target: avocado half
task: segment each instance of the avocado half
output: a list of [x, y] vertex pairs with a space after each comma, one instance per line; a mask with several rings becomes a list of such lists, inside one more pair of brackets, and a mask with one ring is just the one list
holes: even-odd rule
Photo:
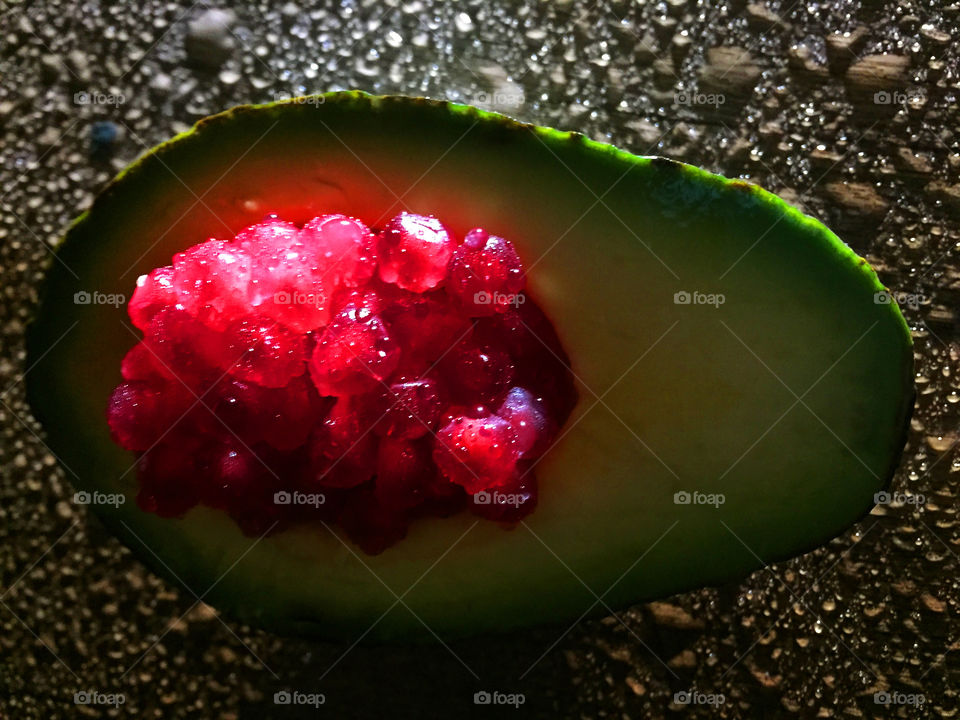
[[[283, 631], [354, 640], [448, 637], [561, 621], [738, 577], [771, 561], [797, 555], [829, 540], [867, 513], [897, 467], [913, 402], [911, 337], [906, 323], [871, 269], [828, 229], [757, 186], [660, 158], [638, 157], [579, 135], [529, 125], [471, 107], [422, 99], [344, 92], [227, 110], [152, 150], [121, 173], [70, 228], [48, 275], [44, 299], [28, 334], [27, 393], [50, 443], [81, 491], [126, 494], [127, 503], [93, 506], [105, 523], [152, 566], [234, 617]], [[271, 212], [298, 223], [323, 213], [346, 213], [375, 226], [401, 210], [439, 215], [459, 236], [478, 224], [513, 241], [528, 269], [528, 290], [552, 320], [570, 358], [581, 398], [558, 443], [539, 464], [540, 505], [524, 523], [510, 531], [467, 514], [413, 523], [407, 538], [378, 556], [365, 556], [328, 529], [304, 526], [258, 540], [244, 536], [225, 514], [198, 507], [179, 520], [162, 519], [137, 509], [134, 457], [111, 442], [103, 411], [125, 353], [138, 340], [121, 305], [76, 303], [77, 292], [131, 295], [137, 276], [168, 262], [175, 252], [211, 237], [228, 237]]]

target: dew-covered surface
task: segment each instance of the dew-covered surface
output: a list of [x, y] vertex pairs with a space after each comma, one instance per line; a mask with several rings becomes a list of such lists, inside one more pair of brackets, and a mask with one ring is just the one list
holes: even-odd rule
[[[0, 716], [14, 718], [125, 716], [149, 718], [395, 717], [500, 716], [559, 718], [957, 717], [960, 682], [960, 537], [956, 517], [960, 454], [960, 322], [953, 307], [960, 294], [960, 150], [956, 130], [960, 5], [940, 2], [730, 3], [650, 2], [344, 2], [334, 11], [260, 2], [239, 11], [227, 35], [202, 5], [144, 0], [134, 3], [5, 2], [0, 2], [0, 329], [0, 433], [0, 580]], [[65, 226], [121, 166], [204, 115], [240, 102], [272, 100], [278, 95], [351, 88], [433, 96], [496, 107], [528, 121], [577, 130], [642, 154], [662, 154], [757, 182], [826, 221], [874, 265], [890, 288], [910, 295], [904, 309], [916, 339], [918, 403], [906, 452], [892, 488], [907, 499], [878, 509], [842, 537], [804, 557], [770, 567], [728, 587], [693, 592], [572, 627], [417, 648], [354, 647], [283, 638], [220, 620], [213, 610], [145, 569], [74, 497], [69, 477], [45, 448], [24, 398], [24, 332], [46, 263]], [[474, 705], [475, 691], [525, 694], [521, 709]], [[324, 693], [324, 708], [277, 705], [274, 692]], [[122, 708], [74, 704], [76, 691], [124, 694]], [[724, 696], [723, 705], [676, 704], [681, 691]], [[887, 692], [893, 704], [878, 704], [877, 692]], [[922, 708], [902, 703], [923, 694]]]

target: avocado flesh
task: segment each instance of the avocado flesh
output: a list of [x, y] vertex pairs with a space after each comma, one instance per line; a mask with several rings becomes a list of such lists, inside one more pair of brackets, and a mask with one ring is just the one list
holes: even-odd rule
[[[896, 468], [912, 403], [912, 352], [909, 331], [895, 304], [874, 301], [882, 286], [868, 266], [824, 227], [761, 189], [663, 159], [641, 158], [572, 134], [528, 126], [477, 109], [420, 99], [376, 97], [354, 92], [324, 95], [320, 104], [289, 102], [229, 110], [160, 146], [120, 174], [70, 230], [49, 273], [44, 300], [28, 336], [28, 395], [50, 443], [80, 490], [127, 493], [122, 507], [94, 506], [104, 521], [149, 563], [216, 607], [253, 624], [335, 638], [381, 640], [459, 636], [560, 620], [727, 580], [826, 542], [868, 511]], [[103, 411], [124, 354], [137, 340], [122, 306], [73, 304], [76, 291], [131, 294], [137, 276], [169, 261], [175, 252], [212, 236], [227, 237], [271, 212], [299, 223], [322, 213], [344, 212], [377, 226], [402, 209], [439, 216], [460, 236], [476, 224], [513, 240], [527, 268], [529, 292], [550, 317], [573, 363], [580, 399], [560, 441], [537, 466], [541, 503], [524, 524], [510, 531], [468, 514], [414, 522], [407, 538], [378, 556], [366, 556], [327, 528], [301, 527], [259, 540], [243, 536], [227, 515], [201, 507], [179, 520], [165, 520], [137, 509], [133, 456], [111, 442]], [[724, 494], [721, 506], [675, 504], [677, 491]], [[725, 295], [722, 306], [674, 304], [680, 291]]]

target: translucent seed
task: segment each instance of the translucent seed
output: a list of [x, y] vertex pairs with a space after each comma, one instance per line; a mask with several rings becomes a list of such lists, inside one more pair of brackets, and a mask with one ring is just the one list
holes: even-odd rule
[[448, 291], [470, 317], [481, 317], [508, 310], [524, 303], [526, 299], [522, 293], [525, 283], [523, 267], [511, 242], [500, 237], [489, 235], [483, 229], [473, 229], [466, 237], [463, 243], [455, 251], [450, 262], [447, 286]]
[[380, 279], [411, 291], [422, 292], [438, 287], [446, 277], [448, 264], [456, 244], [448, 230], [436, 218], [403, 212], [389, 221], [382, 231], [378, 245]]
[[348, 306], [323, 332], [316, 343], [309, 365], [310, 375], [320, 395], [338, 396], [351, 395], [370, 391], [382, 387], [382, 383], [396, 368], [400, 359], [400, 349], [390, 335], [387, 327], [379, 317], [365, 309]]
[[495, 414], [480, 418], [458, 417], [439, 431], [434, 448], [433, 457], [442, 473], [452, 482], [459, 484], [470, 494], [502, 484], [513, 475], [519, 457], [516, 434], [508, 422]]

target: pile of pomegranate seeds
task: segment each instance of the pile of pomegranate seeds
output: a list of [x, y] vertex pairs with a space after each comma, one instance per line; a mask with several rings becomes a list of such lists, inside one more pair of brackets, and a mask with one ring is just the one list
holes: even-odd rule
[[164, 517], [177, 517], [199, 504], [226, 511], [248, 535], [257, 535], [299, 523], [335, 523], [367, 553], [378, 553], [403, 538], [410, 522], [419, 516], [446, 516], [464, 510], [509, 526], [534, 511], [538, 487], [531, 468], [551, 444], [577, 401], [568, 361], [549, 320], [524, 293], [524, 269], [511, 242], [477, 228], [460, 242], [437, 218], [401, 213], [378, 231], [344, 215], [322, 215], [299, 227], [271, 216], [227, 241], [211, 239], [176, 255], [172, 264], [140, 277], [127, 311], [145, 338], [124, 357], [122, 379], [109, 400], [107, 415], [114, 441], [138, 454], [139, 506]]

